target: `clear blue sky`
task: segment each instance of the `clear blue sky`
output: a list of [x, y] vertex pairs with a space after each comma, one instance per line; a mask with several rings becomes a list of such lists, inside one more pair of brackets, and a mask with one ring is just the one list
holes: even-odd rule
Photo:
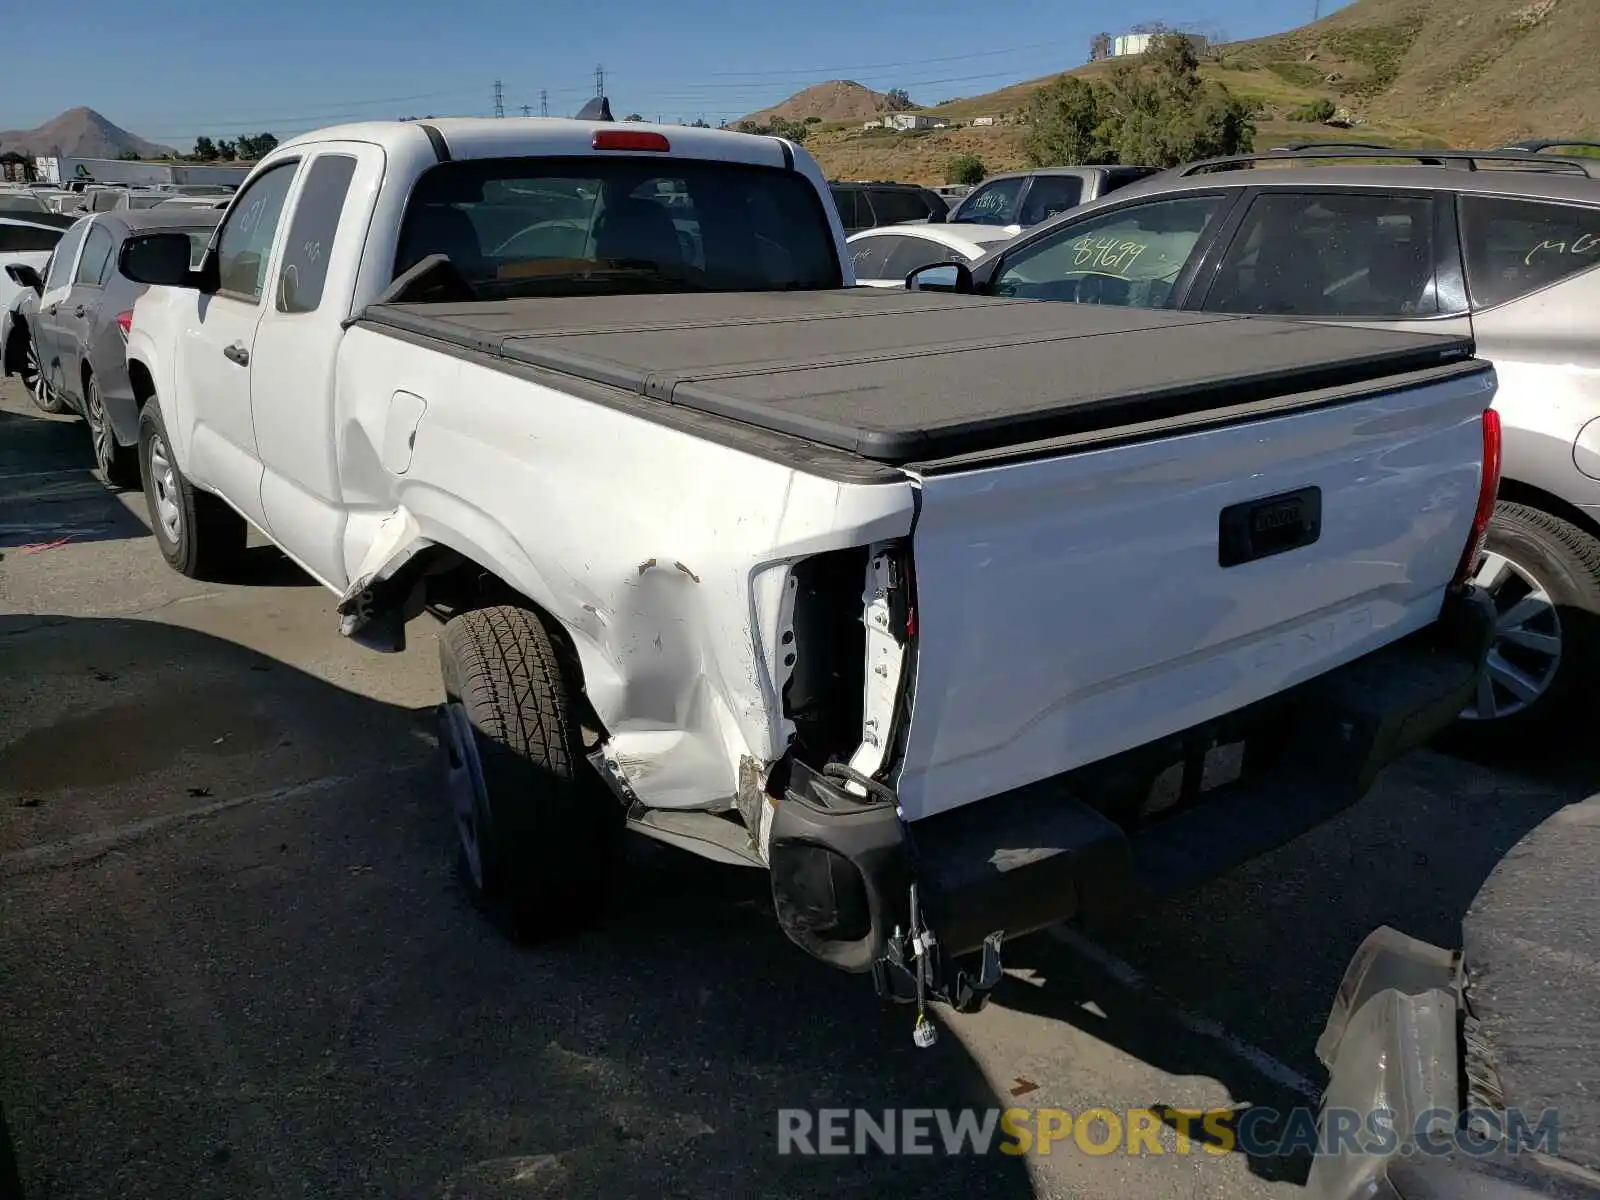
[[[221, 136], [270, 131], [282, 136], [339, 121], [412, 115], [491, 115], [495, 79], [502, 80], [507, 116], [527, 105], [538, 115], [541, 89], [547, 90], [550, 115], [571, 115], [594, 90], [594, 67], [604, 64], [607, 90], [618, 116], [634, 111], [671, 121], [702, 116], [713, 124], [771, 104], [812, 83], [843, 76], [880, 90], [903, 86], [919, 104], [978, 93], [1082, 63], [1092, 34], [1154, 19], [1236, 38], [1259, 36], [1309, 21], [1315, 0], [1154, 0], [1147, 6], [1060, 0], [915, 0], [891, 3], [827, 0], [732, 5], [705, 0], [594, 0], [509, 3], [503, 0], [297, 0], [238, 5], [219, 0], [92, 0], [80, 5], [18, 2], [4, 18], [6, 44], [38, 51], [7, 54], [0, 100], [0, 128], [32, 128], [67, 108], [85, 104], [139, 136], [187, 150], [197, 134]], [[1324, 16], [1349, 0], [1321, 0]]]

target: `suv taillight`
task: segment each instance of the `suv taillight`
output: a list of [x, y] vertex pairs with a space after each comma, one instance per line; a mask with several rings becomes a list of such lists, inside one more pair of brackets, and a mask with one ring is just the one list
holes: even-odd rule
[[1472, 576], [1495, 508], [1501, 471], [1502, 453], [1502, 437], [1500, 417], [1492, 407], [1482, 414], [1483, 463], [1477, 505], [1469, 539], [1464, 549], [1453, 583], [1458, 586], [1467, 582]]
[[130, 332], [133, 315], [132, 311], [126, 311], [117, 315], [115, 319], [118, 326], [124, 338], [126, 338]]

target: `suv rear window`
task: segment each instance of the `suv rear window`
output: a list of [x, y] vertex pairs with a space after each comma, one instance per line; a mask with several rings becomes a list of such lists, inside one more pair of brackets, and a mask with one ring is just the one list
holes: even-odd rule
[[1600, 209], [1556, 203], [1469, 195], [1461, 195], [1459, 205], [1470, 297], [1475, 308], [1486, 308], [1513, 300], [1600, 264]]
[[921, 194], [912, 190], [873, 188], [868, 190], [869, 201], [875, 216], [875, 222], [879, 226], [924, 219], [930, 216], [933, 208]]
[[573, 158], [519, 158], [450, 162], [428, 169], [412, 191], [401, 226], [396, 276], [432, 254], [445, 254], [479, 298], [671, 291], [756, 291], [837, 287], [842, 279], [826, 214], [812, 185], [799, 173], [750, 165], [667, 158], [617, 155]]

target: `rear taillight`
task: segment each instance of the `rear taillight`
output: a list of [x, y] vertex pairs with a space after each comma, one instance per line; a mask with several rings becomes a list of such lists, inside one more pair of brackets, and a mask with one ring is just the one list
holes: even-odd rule
[[1470, 535], [1458, 566], [1454, 583], [1460, 585], [1468, 581], [1474, 571], [1495, 508], [1501, 471], [1502, 453], [1501, 421], [1497, 412], [1492, 407], [1482, 414], [1483, 464], [1476, 509]]
[[132, 311], [126, 311], [117, 315], [116, 323], [125, 339], [130, 332], [133, 315]]

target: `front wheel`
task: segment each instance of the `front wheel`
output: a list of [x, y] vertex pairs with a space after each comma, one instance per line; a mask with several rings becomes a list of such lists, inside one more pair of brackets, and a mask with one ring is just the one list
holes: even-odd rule
[[24, 356], [21, 378], [36, 406], [42, 411], [53, 414], [64, 414], [70, 411], [65, 401], [57, 396], [49, 386], [35, 339], [29, 334], [18, 334], [25, 338]]
[[156, 400], [151, 399], [140, 413], [139, 461], [153, 534], [164, 558], [175, 570], [193, 579], [222, 580], [232, 571], [246, 546], [248, 532], [245, 520], [216, 496], [194, 488], [178, 469]]
[[1600, 664], [1600, 540], [1568, 521], [1527, 505], [1503, 502], [1497, 506], [1473, 580], [1493, 598], [1497, 612], [1496, 630], [1486, 669], [1473, 703], [1463, 712], [1458, 732], [1468, 740], [1511, 746], [1561, 731], [1574, 716], [1588, 709]]
[[587, 766], [575, 712], [574, 689], [547, 630], [535, 614], [514, 606], [497, 606], [466, 612], [448, 621], [440, 635], [440, 657], [445, 696], [441, 717], [441, 739], [446, 755], [446, 786], [457, 828], [461, 874], [473, 902], [512, 936], [525, 940], [550, 936], [590, 920], [604, 904], [606, 873], [621, 823], [621, 807]]

